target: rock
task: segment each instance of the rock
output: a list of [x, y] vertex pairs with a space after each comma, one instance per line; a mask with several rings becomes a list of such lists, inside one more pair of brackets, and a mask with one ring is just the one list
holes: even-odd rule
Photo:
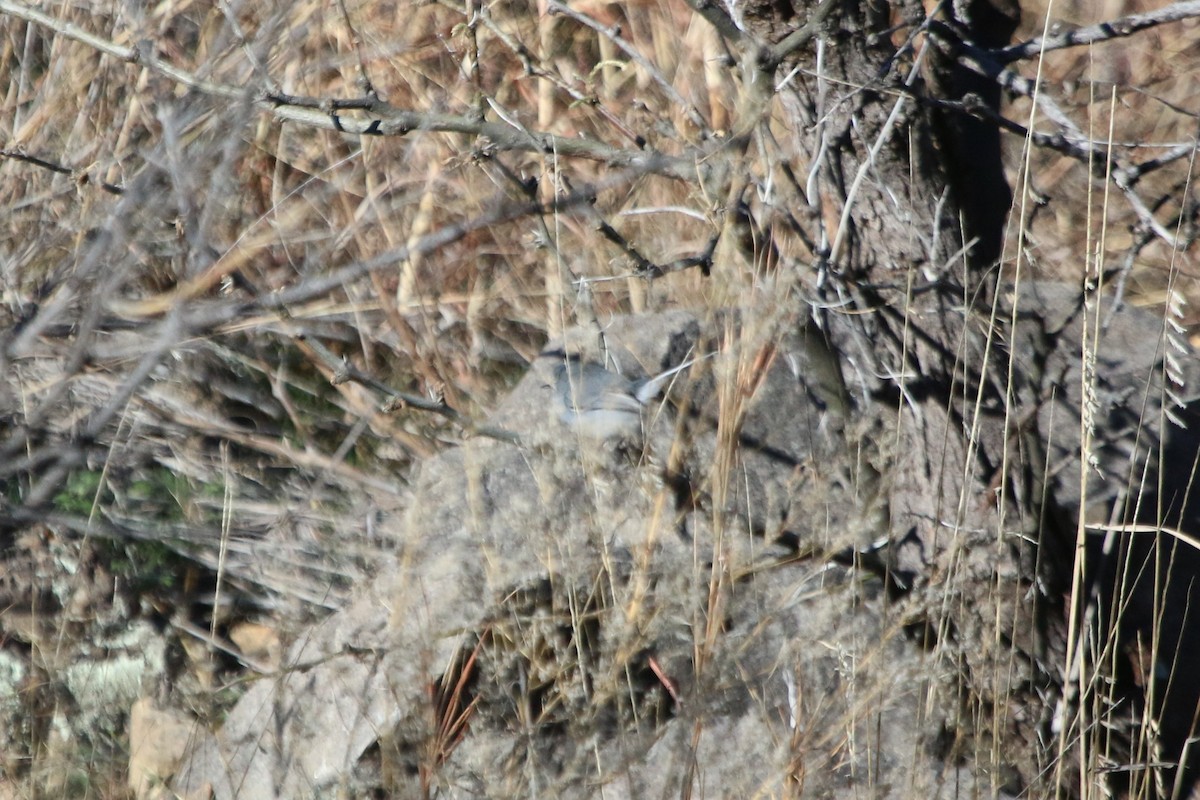
[[144, 697], [134, 703], [130, 711], [128, 785], [139, 800], [163, 800], [172, 796], [166, 789], [166, 783], [174, 774], [194, 734], [197, 723], [176, 711], [157, 708], [150, 698]]
[[[680, 312], [614, 321], [604, 332], [607, 354], [625, 375], [649, 375], [678, 363], [704, 343], [725, 339], [708, 378], [672, 389], [668, 403], [652, 411], [641, 441], [603, 447], [581, 441], [553, 415], [546, 375], [532, 369], [487, 423], [520, 434], [521, 444], [475, 438], [424, 462], [401, 514], [381, 520], [378, 531], [394, 544], [391, 556], [348, 606], [306, 632], [287, 650], [279, 676], [258, 681], [228, 715], [222, 728], [192, 745], [172, 787], [183, 794], [211, 790], [217, 798], [323, 797], [384, 791], [395, 796], [555, 797], [869, 793], [883, 797], [1021, 794], [1045, 788], [1039, 758], [1058, 678], [1041, 665], [1060, 663], [1062, 641], [1047, 633], [1054, 560], [1039, 561], [1032, 539], [1009, 532], [992, 481], [1037, 459], [1005, 462], [1006, 410], [983, 408], [976, 440], [965, 440], [963, 411], [927, 386], [896, 403], [847, 392], [828, 342], [811, 327], [754, 332], [728, 316], [709, 322]], [[1036, 421], [1045, 374], [1021, 365], [1026, 410]], [[1074, 541], [1070, 525], [1046, 531], [1046, 549]], [[1071, 353], [1069, 330], [1052, 347]]]

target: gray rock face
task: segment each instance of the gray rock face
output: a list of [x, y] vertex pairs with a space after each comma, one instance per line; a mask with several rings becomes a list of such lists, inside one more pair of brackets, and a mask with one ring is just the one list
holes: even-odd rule
[[[380, 785], [395, 796], [502, 797], [617, 797], [870, 794], [880, 797], [991, 795], [1029, 789], [1038, 771], [1035, 739], [1047, 729], [1052, 708], [1022, 705], [1051, 682], [1034, 662], [1054, 653], [1038, 610], [1010, 600], [1014, 588], [1034, 585], [1025, 550], [1011, 541], [988, 491], [1006, 429], [987, 423], [974, 450], [942, 400], [899, 409], [858, 397], [856, 412], [824, 337], [811, 328], [774, 331], [770, 337], [734, 337], [729, 319], [709, 323], [678, 313], [619, 321], [605, 333], [612, 361], [631, 377], [653, 374], [723, 339], [722, 352], [672, 387], [667, 401], [650, 409], [642, 436], [620, 443], [586, 441], [557, 420], [544, 373], [532, 369], [489, 422], [520, 434], [521, 446], [478, 438], [426, 462], [402, 513], [384, 522], [394, 554], [354, 602], [297, 640], [282, 674], [252, 686], [219, 730], [197, 743], [174, 785], [184, 795], [209, 786], [222, 798], [351, 796]], [[1056, 359], [1070, 372], [1066, 331], [1015, 391], [1032, 401], [1053, 385]], [[1064, 460], [1078, 443], [1057, 435], [1049, 447]], [[1032, 405], [1038, 435], [1048, 438], [1047, 407]], [[1053, 477], [1069, 508], [1069, 465]], [[1106, 426], [1129, 403], [1115, 390]], [[1061, 392], [1062, 415], [1080, 399]]]
[[[1146, 486], [1156, 484], [1160, 470], [1156, 460], [1176, 443], [1188, 441], [1187, 404], [1200, 387], [1200, 367], [1189, 347], [1162, 319], [1130, 307], [1115, 313], [1110, 300], [1098, 299], [1086, 306], [1076, 289], [1058, 284], [1029, 284], [1022, 287], [1019, 298], [1009, 292], [1005, 300], [1016, 304], [1018, 324], [1014, 337], [1014, 398], [1028, 408], [1036, 408], [1036, 428], [1044, 448], [1054, 496], [1063, 507], [1083, 507], [1101, 516], [1095, 522], [1111, 522], [1108, 509]], [[1081, 465], [1085, 462], [1087, 481], [1081, 484]], [[1081, 462], [1085, 434], [1088, 453]]]

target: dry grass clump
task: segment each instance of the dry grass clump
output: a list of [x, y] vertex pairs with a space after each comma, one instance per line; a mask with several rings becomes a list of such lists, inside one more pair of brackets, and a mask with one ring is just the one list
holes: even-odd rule
[[[7, 76], [0, 203], [7, 211], [0, 247], [6, 340], [2, 477], [8, 523], [34, 531], [21, 552], [36, 560], [66, 532], [73, 558], [104, 578], [34, 573], [7, 586], [5, 605], [64, 620], [76, 613], [60, 597], [91, 598], [93, 623], [147, 613], [173, 630], [172, 682], [209, 693], [255, 663], [228, 640], [247, 617], [288, 629], [316, 609], [331, 608], [388, 550], [372, 534], [376, 510], [394, 505], [413, 462], [457, 440], [585, 301], [587, 317], [659, 305], [698, 284], [686, 273], [647, 285], [595, 225], [570, 214], [520, 215], [495, 226], [476, 222], [504, 207], [547, 202], [607, 178], [607, 164], [497, 149], [475, 134], [413, 130], [402, 137], [352, 136], [277, 119], [252, 104], [265, 92], [347, 103], [347, 120], [366, 117], [353, 103], [367, 95], [428, 114], [505, 119], [513, 127], [611, 143], [636, 153], [640, 136], [667, 153], [707, 135], [694, 121], [720, 117], [726, 89], [703, 79], [715, 40], [684, 9], [661, 4], [605, 10], [652, 69], [640, 69], [599, 32], [519, 3], [490, 6], [288, 3], [212, 7], [170, 2], [111, 14], [84, 6], [48, 9], [48, 24], [0, 15], [0, 74]], [[682, 182], [632, 172], [595, 196], [596, 207], [651, 259], [664, 263], [702, 249], [711, 234], [711, 203]], [[5, 771], [56, 793], [44, 777], [70, 762], [99, 777], [123, 765], [119, 738], [72, 735], [63, 744], [32, 736], [7, 758]], [[51, 723], [69, 713], [53, 673], [14, 710]], [[193, 76], [184, 82], [76, 40], [81, 31], [113, 48], [131, 48]], [[64, 640], [31, 630], [20, 646], [38, 664]], [[195, 80], [236, 90], [225, 98], [184, 84]], [[65, 639], [68, 649], [89, 635], [85, 624]], [[341, 381], [342, 358], [359, 380]], [[704, 114], [683, 110], [679, 91]], [[85, 791], [113, 794], [94, 780]], [[147, 681], [168, 678], [147, 667]]]

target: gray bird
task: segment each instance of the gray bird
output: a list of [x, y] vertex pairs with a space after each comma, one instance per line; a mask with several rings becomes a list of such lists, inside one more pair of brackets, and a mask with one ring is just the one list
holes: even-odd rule
[[552, 389], [556, 408], [562, 421], [586, 436], [598, 439], [610, 439], [631, 436], [641, 431], [641, 412], [660, 392], [671, 378], [700, 359], [690, 359], [651, 378], [633, 381], [594, 362], [584, 361], [576, 354], [551, 349], [541, 355], [554, 360]]

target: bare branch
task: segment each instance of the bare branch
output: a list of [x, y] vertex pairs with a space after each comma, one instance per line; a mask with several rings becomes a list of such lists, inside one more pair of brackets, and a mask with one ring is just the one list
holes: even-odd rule
[[[424, 131], [467, 134], [485, 138], [489, 147], [595, 160], [617, 167], [629, 167], [691, 182], [698, 179], [697, 163], [706, 155], [701, 153], [695, 158], [680, 158], [649, 152], [621, 149], [593, 140], [529, 132], [503, 122], [489, 122], [459, 115], [409, 111], [395, 108], [383, 101], [368, 97], [360, 100], [309, 100], [280, 94], [268, 93], [254, 99], [255, 104], [272, 112], [277, 119], [296, 122], [311, 127], [362, 136], [403, 136], [414, 131]], [[213, 96], [241, 100], [254, 95], [252, 90], [204, 80], [159, 58], [153, 51], [152, 43], [144, 40], [135, 47], [124, 47], [89, 32], [72, 23], [57, 19], [9, 0], [0, 0], [0, 11], [43, 26], [113, 57], [145, 67], [183, 85]], [[378, 118], [370, 119], [345, 117], [337, 112], [340, 107], [364, 110]]]
[[1142, 224], [1151, 230], [1171, 248], [1178, 247], [1177, 239], [1154, 216], [1142, 198], [1134, 191], [1130, 178], [1136, 175], [1125, 161], [1113, 154], [1110, 161], [1109, 146], [1095, 143], [1085, 135], [1049, 93], [1037, 91], [1035, 82], [1005, 67], [994, 59], [991, 52], [962, 41], [946, 25], [931, 21], [929, 28], [931, 37], [940, 47], [947, 48], [961, 65], [995, 81], [1006, 90], [1030, 98], [1045, 116], [1064, 131], [1058, 141], [1067, 146], [1064, 150], [1085, 163], [1093, 164], [1093, 169], [1102, 169], [1111, 162], [1113, 183], [1122, 191]]
[[1186, 0], [1149, 12], [1131, 15], [1115, 20], [1084, 27], [1045, 37], [1036, 37], [1026, 42], [996, 51], [991, 56], [999, 64], [1007, 64], [1020, 60], [1038, 56], [1044, 53], [1065, 48], [1092, 44], [1129, 36], [1145, 29], [1200, 16], [1200, 0]]
[[841, 5], [841, 0], [823, 0], [814, 10], [805, 24], [768, 49], [763, 55], [764, 66], [770, 69], [778, 67], [787, 57], [808, 45], [817, 35], [831, 17], [835, 9]]
[[[603, 191], [625, 185], [644, 175], [647, 171], [631, 170], [567, 196], [556, 198], [551, 204], [503, 202], [491, 211], [429, 233], [412, 243], [397, 247], [365, 260], [352, 263], [326, 274], [316, 276], [290, 288], [259, 296], [250, 306], [266, 310], [278, 310], [322, 296], [379, 269], [391, 267], [416, 255], [428, 255], [474, 232], [528, 216], [569, 211]], [[151, 318], [161, 316], [188, 301], [198, 300], [215, 286], [225, 273], [224, 265], [219, 260], [206, 271], [166, 292], [147, 298], [132, 301], [110, 300], [108, 306], [125, 319]], [[226, 300], [214, 305], [200, 305], [189, 308], [187, 326], [191, 332], [227, 323], [245, 313], [248, 304]]]
[[1114, 174], [1114, 179], [1122, 182], [1126, 185], [1132, 186], [1145, 175], [1151, 173], [1185, 157], [1190, 157], [1197, 150], [1197, 143], [1185, 143], [1173, 147], [1164, 154], [1155, 158], [1136, 164], [1132, 164], [1123, 168]]
[[738, 44], [748, 38], [748, 34], [740, 28], [734, 20], [713, 0], [688, 0], [688, 5], [715, 28], [720, 35], [729, 41]]

